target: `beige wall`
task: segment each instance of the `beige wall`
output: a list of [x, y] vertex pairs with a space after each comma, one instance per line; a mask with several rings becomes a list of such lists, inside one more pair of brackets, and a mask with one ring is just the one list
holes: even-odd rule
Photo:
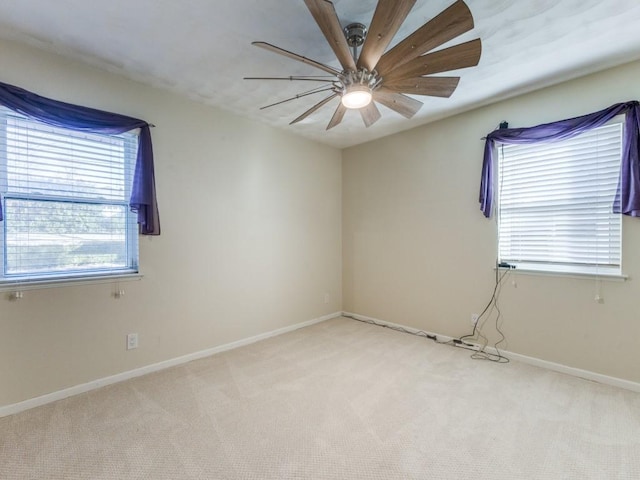
[[[529, 126], [584, 114], [639, 97], [640, 62], [614, 69], [498, 103], [413, 130], [343, 151], [343, 276], [344, 310], [451, 336], [459, 336], [471, 330], [470, 314], [480, 312], [491, 296], [496, 252], [496, 228], [493, 220], [486, 220], [479, 211], [478, 196], [483, 143], [480, 139], [505, 119], [512, 127]], [[505, 284], [499, 300], [508, 350], [541, 359], [633, 381], [640, 382], [640, 289], [640, 219], [625, 218], [623, 222], [623, 271], [632, 278], [626, 282], [602, 282], [603, 305], [593, 301], [598, 285], [596, 280], [515, 274]], [[487, 325], [485, 330], [495, 339], [494, 327]]]
[[[114, 374], [316, 318], [341, 310], [341, 151], [314, 143], [268, 127], [50, 54], [4, 42], [0, 44], [0, 81], [17, 85], [53, 98], [139, 117], [157, 125], [153, 133], [162, 235], [154, 238], [141, 237], [139, 249], [144, 280], [120, 285], [127, 291], [121, 300], [111, 298], [112, 285], [94, 285], [27, 291], [21, 301], [9, 302], [4, 294], [0, 300], [0, 406], [6, 405]], [[132, 332], [140, 334], [140, 348], [126, 352], [125, 334]], [[324, 294], [330, 294], [330, 302], [325, 305]]]

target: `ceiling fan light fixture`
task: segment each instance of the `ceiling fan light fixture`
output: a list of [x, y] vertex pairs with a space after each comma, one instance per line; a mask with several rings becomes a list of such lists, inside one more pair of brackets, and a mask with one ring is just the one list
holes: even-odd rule
[[345, 92], [342, 96], [341, 101], [343, 106], [350, 109], [359, 109], [365, 107], [371, 103], [372, 99], [372, 89], [365, 85], [351, 85], [346, 88]]

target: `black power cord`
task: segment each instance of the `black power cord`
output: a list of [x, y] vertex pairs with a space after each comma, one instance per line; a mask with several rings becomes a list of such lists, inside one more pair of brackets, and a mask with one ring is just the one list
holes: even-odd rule
[[391, 325], [378, 322], [372, 320], [357, 318], [353, 316], [345, 314], [342, 314], [343, 317], [348, 318], [364, 323], [381, 327], [386, 328], [400, 332], [422, 337], [435, 341], [438, 341], [436, 336], [421, 330], [412, 331], [399, 326]]
[[[505, 336], [499, 326], [499, 321], [501, 317], [501, 312], [497, 302], [501, 286], [504, 279], [510, 271], [511, 265], [496, 264], [495, 273], [495, 285], [490, 299], [474, 324], [473, 330], [471, 334], [464, 335], [452, 341], [458, 346], [463, 345], [471, 345], [476, 352], [470, 356], [474, 359], [478, 359], [487, 360], [499, 363], [509, 363], [509, 359], [501, 354], [498, 346], [505, 341]], [[488, 339], [481, 334], [481, 320], [487, 313], [487, 319], [494, 308], [497, 313], [495, 323], [495, 328], [501, 338], [493, 346], [497, 353], [491, 353], [486, 351], [488, 343]], [[476, 340], [481, 336], [485, 341], [483, 345], [479, 346], [467, 343], [468, 339]], [[501, 273], [500, 268], [509, 268]]]

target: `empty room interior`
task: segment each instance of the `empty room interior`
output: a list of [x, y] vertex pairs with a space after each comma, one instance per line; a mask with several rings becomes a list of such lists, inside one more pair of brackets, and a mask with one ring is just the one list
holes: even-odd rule
[[549, 0], [518, 2], [491, 0], [300, 0], [156, 2], [152, 0], [99, 2], [26, 0], [0, 3], [0, 327], [0, 479], [640, 479], [640, 145], [640, 4], [635, 0]]

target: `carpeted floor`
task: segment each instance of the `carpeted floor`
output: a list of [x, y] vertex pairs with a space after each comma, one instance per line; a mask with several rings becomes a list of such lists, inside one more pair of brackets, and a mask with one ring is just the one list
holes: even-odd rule
[[187, 479], [324, 480], [491, 479], [608, 480], [640, 478], [640, 394], [629, 392], [513, 362], [504, 366], [470, 359], [465, 350], [438, 345], [421, 338], [342, 318], [338, 318], [229, 352], [84, 394], [0, 420], [0, 476], [1, 480], [30, 479]]

